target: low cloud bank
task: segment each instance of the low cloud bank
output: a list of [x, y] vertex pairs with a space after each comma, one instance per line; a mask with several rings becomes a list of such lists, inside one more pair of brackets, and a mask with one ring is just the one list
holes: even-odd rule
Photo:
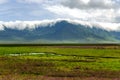
[[49, 25], [50, 27], [58, 22], [63, 21], [63, 20], [68, 22], [69, 23], [75, 24], [76, 25], [80, 25], [78, 24], [83, 25], [86, 27], [92, 27], [90, 28], [95, 27], [96, 27], [104, 29], [108, 31], [120, 31], [120, 23], [110, 23], [98, 22], [94, 22], [84, 21], [78, 20], [64, 19], [56, 19], [54, 20], [49, 20], [35, 21], [10, 21], [8, 22], [0, 21], [0, 30], [4, 30], [5, 27], [9, 28], [14, 29], [22, 30], [26, 28], [31, 29], [33, 29], [37, 27], [45, 27]]

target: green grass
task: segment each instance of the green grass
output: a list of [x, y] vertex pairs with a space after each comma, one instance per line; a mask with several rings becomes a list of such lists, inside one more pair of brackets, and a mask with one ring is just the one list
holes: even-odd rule
[[[120, 49], [107, 49], [109, 48], [103, 49], [89, 49], [71, 48], [61, 48], [50, 46], [41, 46], [43, 47], [37, 46], [30, 47], [26, 46], [21, 47], [23, 46], [19, 47], [0, 47], [0, 75], [18, 74], [19, 75], [39, 75], [43, 76], [60, 77], [93, 77], [112, 78], [120, 78]], [[47, 54], [28, 55], [30, 53], [40, 53], [43, 52]], [[12, 56], [9, 54], [26, 54], [26, 55], [16, 56]]]

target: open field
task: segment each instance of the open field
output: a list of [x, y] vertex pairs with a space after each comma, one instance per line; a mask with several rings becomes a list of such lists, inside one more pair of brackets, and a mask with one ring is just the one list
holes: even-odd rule
[[15, 45], [0, 45], [0, 80], [120, 80], [120, 45], [116, 45], [110, 44], [112, 45], [102, 44], [96, 45], [91, 44], [87, 45], [67, 45], [69, 44], [63, 45], [64, 44], [60, 45]]

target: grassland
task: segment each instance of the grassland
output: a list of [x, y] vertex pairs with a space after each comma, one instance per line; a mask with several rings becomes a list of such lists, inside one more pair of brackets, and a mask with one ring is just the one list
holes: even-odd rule
[[42, 46], [36, 45], [37, 46], [33, 45], [29, 46], [29, 45], [24, 46], [22, 45], [6, 45], [1, 45], [0, 48], [0, 80], [120, 80], [120, 46], [118, 45], [73, 45], [51, 45], [53, 46], [47, 45], [40, 45]]

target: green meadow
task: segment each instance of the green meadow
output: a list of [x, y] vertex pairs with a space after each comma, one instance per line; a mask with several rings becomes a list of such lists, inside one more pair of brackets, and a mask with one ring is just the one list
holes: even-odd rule
[[85, 48], [73, 47], [49, 46], [11, 46], [13, 47], [7, 46], [1, 46], [0, 49], [0, 80], [14, 80], [12, 79], [19, 80], [57, 80], [55, 79], [62, 80], [98, 80], [100, 79], [105, 80], [109, 80], [120, 79], [120, 48], [118, 45], [117, 48], [113, 46], [112, 47], [110, 46], [99, 48]]

